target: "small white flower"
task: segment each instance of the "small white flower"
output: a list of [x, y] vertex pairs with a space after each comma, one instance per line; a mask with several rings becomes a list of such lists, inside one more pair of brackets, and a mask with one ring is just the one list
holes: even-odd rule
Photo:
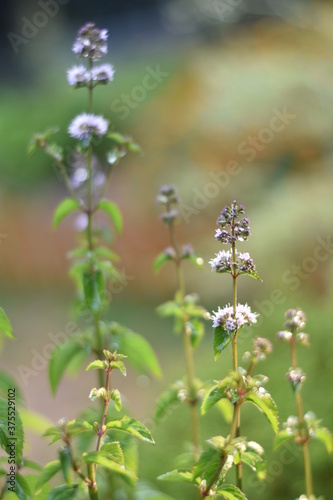
[[237, 325], [237, 329], [244, 325], [250, 325], [256, 323], [258, 314], [256, 313], [252, 313], [250, 308], [247, 304], [243, 305], [239, 304], [236, 309], [236, 314], [234, 315], [233, 307], [229, 305], [222, 309], [219, 307], [217, 312], [213, 311], [211, 318], [213, 321], [213, 329], [221, 326], [227, 330], [231, 333], [236, 329], [236, 323]]
[[97, 136], [101, 136], [105, 135], [108, 129], [109, 122], [101, 116], [97, 116], [92, 114], [82, 113], [75, 118], [71, 123], [68, 129], [69, 135], [77, 139], [81, 140], [85, 140], [90, 139], [93, 135]]
[[113, 80], [114, 75], [114, 71], [113, 67], [109, 64], [105, 64], [98, 66], [94, 67], [91, 71], [91, 79], [93, 82], [108, 83]]
[[71, 68], [67, 71], [67, 77], [69, 85], [76, 87], [84, 86], [88, 84], [90, 80], [90, 76], [89, 73], [83, 65], [79, 65], [81, 66], [75, 66]]

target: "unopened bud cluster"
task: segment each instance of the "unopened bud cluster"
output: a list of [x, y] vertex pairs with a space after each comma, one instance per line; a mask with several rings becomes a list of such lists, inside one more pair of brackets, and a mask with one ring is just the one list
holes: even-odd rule
[[291, 369], [286, 373], [286, 377], [287, 379], [291, 384], [294, 390], [298, 390], [304, 382], [306, 378], [306, 377], [305, 373], [299, 368], [295, 368], [297, 369]]
[[220, 227], [216, 230], [215, 237], [217, 240], [224, 244], [235, 244], [236, 241], [246, 241], [250, 235], [249, 218], [241, 218], [239, 221], [240, 216], [244, 214], [244, 206], [242, 205], [237, 206], [236, 200], [234, 200], [230, 207], [226, 205], [221, 212], [221, 213], [217, 220], [217, 223]]
[[278, 340], [282, 340], [288, 342], [295, 341], [305, 346], [309, 346], [309, 335], [302, 331], [306, 324], [306, 317], [304, 313], [301, 309], [298, 308], [294, 309], [289, 309], [285, 314], [286, 321], [284, 325], [287, 330], [278, 331], [276, 335]]
[[165, 212], [161, 214], [161, 219], [168, 225], [174, 222], [179, 216], [179, 212], [177, 208], [174, 208], [179, 204], [179, 200], [177, 192], [175, 187], [170, 185], [165, 185], [160, 188], [159, 193], [157, 197], [157, 202], [160, 204], [165, 206]]

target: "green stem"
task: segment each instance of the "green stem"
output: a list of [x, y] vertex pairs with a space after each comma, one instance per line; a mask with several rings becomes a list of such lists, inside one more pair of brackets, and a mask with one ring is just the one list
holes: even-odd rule
[[[296, 393], [296, 401], [298, 417], [300, 428], [302, 440], [302, 446], [304, 469], [306, 488], [306, 495], [309, 500], [313, 499], [313, 491], [312, 474], [310, 457], [308, 445], [308, 437], [307, 428], [304, 419], [304, 415], [303, 404], [300, 392]], [[292, 338], [290, 342], [291, 349], [292, 367], [295, 370], [297, 367], [297, 361], [295, 341], [294, 332]]]
[[[206, 488], [201, 494], [203, 499], [210, 495], [210, 492], [211, 489], [217, 480], [225, 463], [229, 453], [223, 452], [220, 462], [218, 467]], [[241, 403], [237, 402], [234, 407], [234, 413], [229, 436], [228, 436], [225, 447], [226, 449], [230, 445], [237, 433], [238, 422], [239, 418], [240, 408]]]
[[[238, 363], [237, 340], [237, 324], [236, 326], [236, 330], [232, 340], [232, 354], [233, 370], [236, 371], [238, 370]], [[233, 309], [234, 317], [236, 317], [237, 305], [237, 271], [234, 266], [232, 270], [233, 288]], [[240, 461], [236, 466], [236, 483], [238, 488], [242, 491], [242, 464]], [[234, 405], [234, 413], [237, 417], [236, 437], [240, 437], [240, 413], [238, 405]], [[235, 244], [233, 241], [232, 246], [232, 260], [234, 264], [236, 261], [236, 251]], [[232, 227], [232, 234], [234, 234], [234, 230]]]
[[102, 438], [105, 432], [103, 431], [103, 427], [105, 424], [105, 422], [107, 414], [110, 401], [109, 399], [110, 383], [111, 368], [110, 367], [107, 371], [106, 376], [106, 381], [105, 386], [107, 394], [107, 396], [104, 401], [104, 405], [102, 417], [99, 430], [98, 433], [98, 438], [96, 447], [96, 451], [99, 451], [101, 447]]
[[[187, 381], [191, 421], [191, 428], [193, 451], [195, 458], [198, 458], [200, 451], [200, 427], [198, 409], [198, 401], [196, 393], [195, 380], [195, 375], [193, 354], [193, 350], [190, 339], [190, 334], [186, 325], [188, 318], [184, 318], [183, 321], [183, 329], [182, 327], [186, 370]], [[175, 261], [176, 265], [177, 283], [177, 289], [179, 294], [179, 298], [181, 306], [184, 306], [185, 289], [184, 277], [181, 264], [181, 255], [176, 237], [174, 224], [173, 222], [169, 225], [169, 229], [171, 244], [175, 251], [176, 257]]]
[[90, 500], [99, 500], [98, 490], [96, 480], [96, 473], [95, 469], [94, 464], [87, 464], [88, 470], [88, 476], [91, 482], [91, 483], [88, 488], [89, 488], [89, 496]]

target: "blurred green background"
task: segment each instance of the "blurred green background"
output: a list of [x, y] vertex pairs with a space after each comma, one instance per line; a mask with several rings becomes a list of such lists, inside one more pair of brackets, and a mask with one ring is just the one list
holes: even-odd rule
[[[70, 0], [61, 4], [55, 16], [37, 17], [42, 8], [39, 2], [14, 0], [1, 3], [0, 174], [0, 303], [12, 321], [17, 341], [4, 344], [0, 364], [14, 375], [24, 391], [28, 407], [55, 421], [64, 415], [72, 419], [84, 408], [94, 379], [88, 374], [64, 380], [55, 399], [51, 397], [45, 367], [41, 366], [38, 375], [22, 380], [18, 366], [31, 366], [32, 358], [49, 343], [48, 335], [66, 331], [74, 289], [67, 275], [66, 252], [75, 246], [74, 219], [69, 218], [55, 233], [49, 224], [55, 206], [65, 195], [65, 188], [48, 159], [39, 153], [27, 158], [27, 145], [32, 134], [54, 125], [59, 126], [58, 141], [70, 151], [73, 144], [65, 133], [70, 120], [87, 105], [84, 91], [72, 91], [66, 83], [66, 69], [77, 62], [70, 49], [78, 27], [89, 19], [109, 30], [109, 60], [116, 68], [114, 84], [96, 90], [96, 111], [110, 119], [113, 127], [123, 133], [131, 133], [144, 150], [142, 157], [126, 157], [116, 171], [109, 194], [123, 210], [126, 230], [114, 246], [122, 256], [121, 268], [127, 278], [123, 290], [112, 297], [110, 317], [147, 336], [158, 353], [165, 377], [160, 381], [148, 380], [131, 371], [125, 381], [118, 380], [132, 414], [152, 427], [157, 447], [140, 446], [140, 477], [155, 483], [155, 477], [173, 468], [182, 438], [189, 438], [188, 409], [179, 410], [156, 429], [151, 421], [155, 401], [159, 393], [184, 372], [181, 339], [172, 335], [172, 324], [156, 316], [156, 306], [173, 295], [176, 280], [170, 267], [155, 275], [151, 265], [156, 254], [169, 244], [166, 229], [159, 220], [159, 210], [154, 201], [161, 183], [175, 183], [182, 199], [182, 218], [177, 229], [180, 241], [192, 243], [205, 262], [203, 271], [186, 266], [187, 291], [197, 291], [209, 311], [232, 300], [230, 278], [212, 274], [207, 261], [221, 248], [214, 239], [215, 221], [223, 206], [235, 199], [244, 204], [251, 222], [252, 238], [240, 248], [251, 253], [264, 283], [243, 279], [239, 286], [239, 299], [261, 313], [262, 319], [254, 332], [274, 341], [274, 353], [260, 369], [270, 377], [269, 388], [279, 407], [281, 423], [296, 410], [292, 394], [284, 376], [290, 365], [288, 345], [275, 343], [275, 333], [282, 328], [286, 308], [299, 306], [307, 313], [311, 348], [299, 347], [299, 364], [308, 374], [303, 390], [305, 411], [312, 409], [328, 428], [333, 429], [332, 368], [333, 342], [332, 281], [333, 195], [332, 138], [333, 122], [333, 4], [328, 1], [265, 0], [251, 1], [194, 0], [93, 2]], [[281, 451], [272, 451], [273, 434], [263, 416], [246, 406], [242, 415], [244, 433], [265, 446], [269, 460], [267, 481], [259, 486], [247, 475], [246, 490], [250, 499], [293, 499], [303, 492], [301, 453], [296, 450], [287, 464]], [[333, 460], [320, 443], [310, 443], [316, 495], [333, 498]], [[227, 352], [217, 362], [213, 362], [212, 333], [208, 326], [205, 340], [196, 352], [197, 376], [205, 381], [223, 377], [230, 365]], [[216, 409], [203, 418], [203, 439], [228, 432], [228, 426]], [[56, 446], [48, 447], [44, 440], [31, 434], [26, 453], [42, 462], [55, 456]], [[179, 500], [195, 498], [192, 488], [159, 482], [159, 487]], [[147, 74], [155, 74], [155, 84], [147, 88]], [[241, 353], [249, 348], [250, 340], [245, 338], [240, 347]]]

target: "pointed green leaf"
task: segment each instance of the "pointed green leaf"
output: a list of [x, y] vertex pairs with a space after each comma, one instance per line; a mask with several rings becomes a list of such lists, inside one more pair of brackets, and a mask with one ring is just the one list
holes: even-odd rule
[[248, 401], [252, 403], [262, 412], [263, 412], [271, 424], [273, 430], [277, 435], [279, 431], [279, 426], [278, 413], [277, 408], [273, 399], [269, 393], [262, 388], [253, 388], [252, 391], [245, 396], [245, 401]]
[[12, 339], [14, 339], [13, 330], [12, 332], [12, 327], [8, 318], [6, 314], [2, 308], [0, 306], [0, 333], [2, 333], [6, 336]]
[[163, 265], [168, 261], [173, 260], [172, 256], [169, 253], [163, 252], [159, 254], [155, 260], [154, 264], [154, 268], [155, 272], [158, 272]]
[[116, 204], [106, 199], [102, 199], [97, 205], [97, 208], [106, 212], [109, 216], [118, 234], [121, 234], [123, 225], [122, 216], [121, 212]]
[[192, 347], [195, 348], [198, 346], [203, 337], [204, 333], [204, 325], [200, 320], [196, 319], [192, 319], [191, 322], [186, 322], [186, 326], [190, 331], [190, 338]]
[[203, 415], [213, 406], [222, 399], [227, 398], [226, 391], [228, 387], [232, 384], [232, 377], [226, 377], [221, 381], [217, 384], [216, 384], [207, 391], [204, 397], [201, 407], [201, 414]]
[[129, 433], [138, 438], [151, 444], [155, 444], [154, 440], [152, 437], [150, 432], [147, 427], [140, 422], [134, 419], [127, 416], [124, 416], [121, 420], [117, 420], [111, 421], [106, 424], [107, 429], [118, 429]]
[[138, 144], [134, 142], [128, 141], [126, 144], [127, 149], [132, 152], [135, 153], [140, 154], [142, 153], [142, 149], [141, 148]]
[[206, 480], [207, 484], [209, 483], [217, 471], [221, 464], [221, 459], [222, 451], [214, 448], [208, 448], [202, 452], [194, 468], [193, 475], [193, 479], [200, 478], [202, 482], [202, 480]]
[[164, 303], [157, 307], [157, 311], [159, 315], [163, 317], [167, 317], [171, 316], [182, 319], [184, 318], [184, 311], [176, 301], [168, 301]]
[[69, 363], [73, 358], [84, 353], [89, 354], [86, 347], [80, 343], [72, 339], [71, 339], [66, 342], [57, 346], [53, 351], [50, 359], [49, 366], [49, 377], [52, 393], [55, 394], [63, 375], [66, 370]]
[[275, 449], [285, 442], [290, 441], [295, 441], [295, 435], [293, 434], [291, 434], [285, 430], [283, 430], [278, 433], [278, 434], [274, 439], [274, 447]]
[[111, 361], [110, 364], [110, 368], [119, 370], [125, 377], [126, 375], [126, 368], [123, 362], [119, 361]]
[[30, 487], [28, 480], [23, 476], [20, 473], [16, 472], [15, 485], [15, 489], [16, 493], [20, 499], [21, 500], [32, 500], [33, 498], [33, 492]]
[[59, 204], [55, 211], [53, 218], [53, 228], [55, 228], [70, 214], [75, 211], [80, 209], [81, 208], [80, 204], [76, 199], [72, 198], [66, 198]]
[[71, 500], [75, 498], [77, 492], [78, 484], [73, 484], [72, 486], [68, 486], [67, 484], [56, 487], [50, 493], [48, 497], [48, 500]]
[[111, 323], [110, 328], [115, 346], [117, 350], [127, 356], [130, 363], [139, 373], [147, 374], [151, 373], [157, 377], [161, 377], [161, 370], [156, 356], [151, 346], [140, 334], [136, 333], [131, 330], [116, 323]]
[[220, 326], [214, 329], [213, 340], [214, 350], [215, 360], [218, 360], [217, 359], [221, 353], [226, 347], [230, 342], [232, 338], [232, 335], [228, 333], [229, 332], [222, 327]]
[[105, 361], [100, 360], [96, 360], [92, 362], [87, 366], [86, 371], [89, 371], [94, 369], [98, 369], [105, 370], [107, 367], [107, 362]]
[[127, 138], [121, 134], [117, 132], [112, 132], [107, 134], [107, 138], [108, 138], [119, 144], [125, 144]]
[[193, 476], [191, 471], [181, 470], [174, 470], [159, 476], [157, 479], [165, 481], [182, 482], [186, 482], [193, 483], [197, 484], [197, 482], [193, 480]]
[[181, 400], [179, 398], [179, 391], [184, 389], [184, 385], [182, 381], [178, 381], [173, 385], [169, 389], [162, 393], [158, 400], [155, 408], [154, 419], [157, 423], [161, 421], [166, 417], [170, 415], [170, 414], [175, 408], [181, 404]]
[[67, 484], [67, 485], [71, 485], [73, 481], [72, 470], [72, 462], [71, 453], [68, 447], [67, 447], [60, 449], [59, 456], [62, 470], [64, 478]]
[[246, 497], [241, 490], [235, 486], [231, 484], [224, 484], [218, 488], [217, 493], [221, 495], [227, 500], [247, 500]]
[[246, 275], [262, 282], [263, 280], [259, 277], [258, 273], [254, 270], [250, 271], [239, 271], [239, 275]]
[[333, 451], [333, 436], [332, 434], [327, 428], [323, 427], [318, 427], [315, 431], [313, 436], [311, 437], [314, 437], [319, 440], [325, 445], [328, 452], [328, 453], [332, 453]]
[[[11, 446], [15, 441], [15, 463], [20, 464], [22, 460], [23, 449], [24, 441], [24, 432], [20, 414], [16, 406], [14, 414], [11, 410], [14, 407], [8, 406], [7, 399], [0, 398], [0, 445], [6, 452], [9, 457], [11, 453], [10, 444]], [[15, 417], [15, 429], [9, 425], [9, 417]]]
[[106, 469], [111, 471], [120, 475], [125, 479], [131, 484], [134, 484], [136, 477], [134, 473], [118, 463], [113, 459], [113, 455], [106, 450], [95, 451], [83, 454], [82, 459], [84, 463], [90, 463], [99, 465]]
[[115, 389], [110, 392], [110, 397], [113, 402], [114, 400], [115, 407], [118, 412], [121, 411], [122, 405], [121, 397], [120, 393], [118, 389]]
[[125, 464], [125, 461], [124, 454], [119, 442], [108, 442], [104, 444], [103, 444], [101, 448], [101, 452], [106, 452], [110, 458], [111, 459], [118, 464], [122, 466], [126, 465]]
[[61, 464], [59, 460], [55, 460], [55, 461], [50, 462], [45, 466], [43, 470], [39, 476], [36, 484], [35, 489], [36, 492], [56, 474], [61, 470]]
[[102, 299], [103, 293], [105, 289], [105, 285], [103, 275], [100, 269], [92, 272], [88, 271], [84, 272], [83, 277], [83, 286], [85, 301], [88, 308], [93, 314], [99, 312], [102, 307]]
[[0, 395], [5, 399], [7, 398], [8, 394], [8, 389], [15, 389], [15, 395], [16, 403], [22, 404], [23, 402], [23, 397], [22, 393], [18, 387], [15, 379], [5, 371], [0, 371]]
[[87, 432], [87, 431], [91, 432], [95, 432], [95, 430], [92, 424], [91, 424], [87, 421], [80, 419], [76, 419], [69, 422], [68, 421], [67, 427], [67, 431], [69, 435], [73, 435], [80, 434], [83, 432]]

